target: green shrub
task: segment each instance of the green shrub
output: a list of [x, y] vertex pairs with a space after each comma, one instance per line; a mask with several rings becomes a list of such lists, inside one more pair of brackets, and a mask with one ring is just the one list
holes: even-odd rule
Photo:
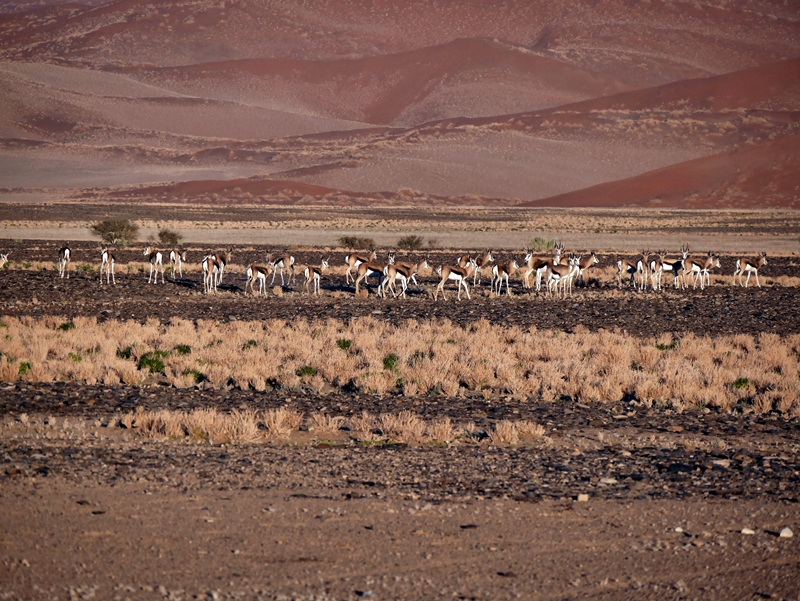
[[182, 372], [182, 376], [192, 376], [196, 384], [202, 382], [206, 377], [199, 371], [195, 369], [187, 369]]
[[23, 375], [27, 373], [32, 367], [32, 366], [31, 362], [21, 362], [18, 371], [19, 375]]
[[534, 237], [531, 241], [529, 245], [530, 249], [536, 252], [553, 249], [556, 245], [556, 241], [552, 239], [548, 239], [539, 237]]
[[306, 365], [298, 369], [296, 373], [299, 377], [311, 376], [312, 377], [317, 374], [317, 370], [310, 365]]
[[737, 390], [741, 390], [739, 389], [745, 388], [750, 384], [749, 380], [746, 378], [739, 378], [733, 383], [733, 387]]
[[347, 339], [337, 339], [336, 343], [339, 348], [345, 351], [349, 351], [352, 345], [353, 340]]
[[180, 355], [186, 355], [191, 353], [191, 346], [187, 345], [179, 344], [174, 347], [173, 350]]
[[678, 340], [674, 340], [669, 344], [656, 344], [656, 348], [661, 351], [674, 350], [678, 345]]
[[138, 367], [141, 370], [146, 369], [153, 373], [159, 373], [164, 371], [165, 367], [163, 359], [168, 356], [168, 353], [160, 350], [156, 350], [144, 354], [139, 360]]
[[178, 233], [168, 229], [160, 229], [158, 233], [158, 238], [161, 243], [167, 245], [176, 246], [180, 244], [183, 239], [183, 237]]
[[117, 349], [116, 353], [117, 357], [121, 358], [126, 360], [131, 359], [132, 353], [132, 346], [129, 346], [123, 349]]
[[393, 353], [388, 355], [383, 358], [383, 366], [384, 370], [392, 371], [392, 372], [396, 371], [399, 361], [399, 357]]
[[375, 243], [372, 238], [360, 237], [347, 235], [345, 236], [341, 236], [338, 240], [340, 246], [345, 248], [360, 249], [375, 248]]
[[72, 360], [72, 361], [77, 363], [78, 362], [82, 361], [82, 355], [70, 352], [69, 351], [68, 355]]
[[242, 349], [245, 350], [248, 348], [251, 348], [257, 346], [257, 341], [253, 339], [249, 339], [243, 346]]
[[75, 324], [71, 321], [67, 322], [65, 322], [59, 325], [58, 329], [62, 331], [67, 331], [71, 330], [75, 328]]
[[414, 251], [422, 249], [424, 245], [424, 240], [422, 237], [414, 235], [410, 235], [402, 238], [397, 242], [397, 247], [404, 250]]
[[111, 244], [116, 244], [125, 245], [136, 240], [138, 237], [139, 226], [129, 220], [108, 220], [96, 223], [90, 227], [90, 231], [104, 242]]

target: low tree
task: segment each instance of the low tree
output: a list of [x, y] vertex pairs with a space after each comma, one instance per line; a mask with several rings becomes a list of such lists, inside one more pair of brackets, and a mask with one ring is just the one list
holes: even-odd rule
[[161, 229], [158, 233], [158, 238], [161, 243], [166, 245], [177, 246], [182, 242], [183, 238], [180, 234], [176, 232], [169, 229]]
[[123, 246], [136, 240], [138, 237], [139, 226], [129, 220], [107, 220], [96, 223], [90, 227], [91, 232], [105, 242], [109, 244], [118, 244]]

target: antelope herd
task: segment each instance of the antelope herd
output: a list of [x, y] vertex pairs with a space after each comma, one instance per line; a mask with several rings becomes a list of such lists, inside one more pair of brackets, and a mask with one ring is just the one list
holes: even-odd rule
[[[393, 296], [405, 298], [410, 284], [421, 290], [417, 276], [431, 269], [440, 279], [433, 292], [434, 301], [441, 294], [446, 299], [445, 287], [450, 281], [454, 283], [459, 301], [463, 293], [470, 300], [469, 282], [471, 277], [473, 288], [481, 285], [483, 271], [489, 272], [491, 294], [501, 297], [504, 283], [506, 295], [511, 296], [510, 277], [518, 273], [524, 290], [533, 288], [537, 294], [544, 288], [545, 295], [565, 298], [572, 295], [574, 287], [580, 283], [586, 284], [585, 272], [601, 262], [596, 253], [583, 254], [565, 253], [565, 246], [559, 242], [553, 246], [552, 253], [546, 254], [526, 250], [520, 262], [512, 258], [502, 263], [496, 262], [490, 250], [478, 254], [456, 256], [453, 264], [445, 264], [433, 269], [427, 257], [416, 263], [397, 261], [396, 251], [387, 253], [385, 262], [378, 262], [375, 249], [368, 254], [348, 253], [345, 257], [345, 285], [354, 284], [357, 297], [362, 285], [367, 286], [369, 277], [374, 277], [377, 283], [376, 293], [385, 299], [390, 291]], [[638, 256], [620, 258], [615, 261], [617, 285], [620, 289], [625, 285], [639, 291], [661, 291], [664, 273], [671, 275], [673, 288], [684, 290], [690, 286], [704, 290], [711, 282], [711, 271], [721, 267], [720, 255], [712, 253], [691, 256], [688, 245], [681, 245], [680, 256], [668, 257], [668, 252], [643, 250]], [[247, 267], [244, 294], [267, 295], [267, 276], [272, 275], [270, 286], [274, 285], [276, 277], [280, 272], [281, 286], [294, 283], [298, 271], [304, 275], [303, 291], [310, 295], [319, 295], [322, 277], [329, 269], [330, 257], [321, 260], [319, 266], [299, 266], [292, 254], [275, 255], [268, 253], [264, 264], [252, 264]], [[205, 293], [216, 292], [225, 268], [232, 260], [232, 249], [205, 254], [200, 262]], [[754, 257], [736, 257], [732, 284], [748, 288], [751, 275], [755, 280], [756, 286], [761, 287], [758, 271], [767, 264], [766, 252]], [[157, 284], [159, 271], [164, 284], [164, 257], [167, 253], [148, 245], [143, 252], [150, 265], [148, 283]], [[115, 257], [109, 246], [101, 248], [100, 283], [115, 284]], [[183, 265], [187, 259], [186, 251], [171, 249], [168, 254], [174, 282], [176, 275], [183, 281]], [[70, 246], [63, 246], [58, 252], [56, 264], [59, 276], [69, 278], [69, 267], [72, 256]], [[8, 254], [0, 254], [0, 269], [8, 262]]]

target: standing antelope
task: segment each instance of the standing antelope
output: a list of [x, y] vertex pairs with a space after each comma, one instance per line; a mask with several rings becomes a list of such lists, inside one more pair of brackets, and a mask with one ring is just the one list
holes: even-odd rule
[[186, 260], [186, 251], [180, 251], [176, 249], [170, 250], [169, 260], [173, 267], [172, 270], [172, 278], [174, 282], [175, 276], [177, 270], [182, 281], [182, 265]]
[[[683, 276], [684, 278], [684, 287], [686, 287], [685, 280], [689, 274], [693, 275], [693, 289], [696, 289], [698, 281], [699, 280], [702, 291], [705, 288], [706, 274], [711, 267], [719, 266], [719, 260], [713, 256], [710, 251], [705, 258], [688, 258], [683, 260], [684, 270]], [[710, 283], [710, 274], [708, 277]]]
[[618, 276], [618, 287], [622, 288], [622, 282], [623, 272], [629, 276], [629, 285], [635, 285], [635, 275], [638, 269], [637, 260], [635, 259], [632, 260], [624, 258], [617, 260]]
[[295, 277], [295, 268], [294, 270], [295, 259], [293, 256], [288, 254], [277, 257], [273, 259], [273, 255], [270, 253], [267, 254], [267, 260], [273, 270], [273, 276], [270, 286], [274, 285], [275, 277], [280, 270], [281, 280], [281, 286], [284, 286], [284, 270], [289, 271], [289, 283], [291, 284]]
[[345, 262], [348, 266], [345, 275], [347, 284], [351, 283], [351, 280], [355, 280], [352, 274], [352, 270], [357, 268], [362, 263], [375, 261], [377, 257], [376, 251], [373, 249], [370, 255], [360, 255], [356, 253], [350, 253], [345, 256]]
[[303, 271], [305, 279], [304, 287], [307, 293], [309, 293], [309, 286], [313, 281], [314, 294], [319, 295], [321, 275], [328, 269], [329, 263], [328, 264], [329, 259], [323, 259], [319, 268], [312, 266], [306, 266]]
[[[390, 253], [389, 264], [404, 268], [404, 270], [410, 272], [410, 276], [408, 276], [408, 280], [412, 281], [419, 291], [420, 286], [415, 276], [421, 271], [429, 269], [428, 259], [427, 257], [415, 265], [405, 261], [396, 261], [396, 253]], [[393, 283], [391, 287], [394, 287]]]
[[703, 286], [703, 282], [705, 279], [705, 285], [710, 287], [710, 270], [714, 268], [720, 268], [721, 266], [719, 255], [714, 255], [709, 252], [709, 257], [705, 264], [701, 270], [700, 274], [701, 282], [701, 290]]
[[355, 280], [355, 290], [356, 296], [358, 296], [359, 290], [359, 285], [361, 281], [365, 281], [370, 276], [376, 276], [379, 283], [379, 294], [380, 292], [380, 282], [386, 266], [370, 261], [359, 263], [357, 270], [357, 277]]
[[562, 264], [554, 265], [548, 269], [547, 276], [547, 287], [548, 295], [554, 292], [557, 294], [561, 288], [561, 297], [566, 298], [568, 290], [571, 297], [572, 293], [572, 282], [578, 270], [579, 257], [569, 255], [567, 264]]
[[504, 280], [506, 284], [507, 294], [510, 297], [509, 278], [510, 274], [514, 273], [519, 267], [517, 260], [513, 260], [509, 263], [505, 264], [495, 264], [492, 268], [492, 285], [493, 291], [496, 284], [496, 296], [500, 296], [503, 282]]
[[442, 266], [437, 269], [437, 274], [441, 277], [441, 281], [437, 286], [434, 295], [434, 300], [437, 300], [439, 291], [441, 291], [444, 299], [447, 300], [445, 295], [444, 286], [447, 281], [451, 279], [457, 283], [458, 299], [460, 301], [460, 291], [463, 286], [468, 299], [471, 299], [467, 284], [467, 279], [475, 268], [475, 261], [471, 260], [467, 267], [453, 266]]
[[162, 283], [164, 283], [163, 255], [160, 251], [152, 249], [149, 245], [145, 250], [143, 254], [148, 257], [150, 265], [150, 275], [148, 281], [150, 284], [153, 277], [153, 273], [155, 270], [155, 279], [152, 283], [156, 284], [159, 270], [160, 269], [162, 277]]
[[531, 287], [529, 279], [532, 274], [536, 273], [536, 291], [540, 292], [542, 278], [549, 268], [560, 263], [562, 254], [564, 249], [564, 243], [558, 242], [554, 248], [554, 254], [553, 258], [541, 257], [535, 257], [532, 251], [528, 251], [525, 257], [526, 268], [523, 274], [523, 287], [527, 288]]
[[658, 251], [655, 258], [650, 260], [649, 264], [651, 285], [654, 291], [660, 291], [662, 288], [662, 278], [664, 270], [672, 270], [671, 264], [667, 263], [665, 257], [667, 251]]
[[482, 268], [488, 266], [489, 263], [493, 262], [493, 258], [490, 250], [487, 249], [486, 253], [482, 256], [476, 256], [473, 260], [475, 267], [473, 275], [473, 286], [479, 285], [481, 281], [481, 272]]
[[217, 286], [221, 284], [221, 280], [224, 269], [231, 261], [232, 249], [225, 251], [219, 251], [210, 256], [213, 258], [217, 267], [216, 272], [216, 282], [214, 287], [215, 291]]
[[396, 280], [400, 279], [402, 292], [399, 294], [405, 299], [409, 280], [412, 281], [418, 286], [415, 277], [419, 271], [430, 268], [426, 258], [414, 265], [405, 262], [391, 263], [384, 268], [384, 277], [379, 287], [378, 293], [385, 297], [387, 288], [391, 288], [395, 299], [398, 294], [395, 284]]
[[0, 252], [0, 268], [3, 268], [8, 261], [8, 256], [12, 253], [8, 252], [10, 253], [2, 254]]
[[259, 296], [263, 293], [266, 297], [266, 278], [270, 271], [269, 266], [249, 265], [246, 271], [247, 280], [245, 286], [245, 296], [247, 293], [248, 284], [255, 296], [254, 286], [257, 279], [259, 283]]
[[585, 271], [593, 267], [594, 265], [599, 264], [599, 260], [594, 251], [590, 251], [590, 255], [585, 259], [579, 257], [577, 279], [585, 284], [585, 280], [583, 275]]
[[737, 274], [739, 277], [739, 283], [741, 284], [742, 277], [745, 272], [748, 274], [744, 284], [744, 287], [748, 287], [749, 279], [752, 273], [755, 275], [756, 282], [759, 288], [760, 284], [758, 277], [758, 270], [767, 264], [767, 256], [766, 252], [762, 252], [759, 257], [754, 259], [748, 258], [737, 258], [735, 263], [736, 267], [733, 277], [733, 283], [736, 284]]
[[63, 246], [59, 251], [57, 264], [60, 277], [63, 278], [66, 272], [67, 279], [69, 279], [69, 272], [68, 267], [71, 257], [71, 249], [67, 246]]
[[217, 280], [221, 266], [216, 259], [216, 255], [208, 255], [201, 260], [203, 277], [204, 291], [209, 294], [212, 288], [216, 294], [218, 284]]
[[[113, 254], [109, 251], [108, 247], [103, 247], [101, 251], [100, 283], [102, 284], [102, 277], [104, 269], [105, 269], [107, 277], [107, 285], [112, 282], [116, 285], [114, 272], [115, 264], [115, 259]], [[109, 275], [111, 280], [109, 282]]]

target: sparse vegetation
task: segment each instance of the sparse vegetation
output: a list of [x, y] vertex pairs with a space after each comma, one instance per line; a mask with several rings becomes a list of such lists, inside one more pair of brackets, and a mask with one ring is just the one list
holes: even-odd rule
[[[420, 323], [411, 320], [398, 326], [366, 317], [346, 324], [333, 320], [322, 322], [221, 322], [173, 319], [166, 327], [159, 323], [107, 322], [100, 324], [89, 318], [74, 318], [75, 330], [60, 331], [61, 318], [39, 319], [4, 317], [5, 334], [0, 340], [0, 353], [13, 360], [0, 361], [0, 381], [28, 380], [46, 382], [60, 377], [79, 382], [140, 383], [149, 373], [160, 373], [174, 387], [188, 387], [203, 381], [216, 388], [233, 385], [243, 389], [291, 388], [297, 386], [352, 388], [378, 394], [459, 396], [473, 392], [484, 396], [507, 395], [551, 401], [566, 397], [582, 402], [617, 403], [629, 398], [640, 404], [682, 410], [703, 406], [725, 410], [777, 411], [790, 416], [800, 416], [799, 335], [720, 336], [713, 339], [686, 334], [678, 338], [638, 339], [622, 333], [578, 331], [574, 333], [496, 326], [482, 320], [465, 329], [440, 321]], [[183, 344], [193, 352], [184, 354], [176, 349]], [[348, 352], [329, 352], [334, 344]], [[658, 345], [672, 346], [670, 352], [660, 351]], [[78, 363], [69, 354], [83, 356]]]
[[124, 246], [138, 239], [139, 226], [129, 220], [108, 220], [96, 223], [90, 227], [91, 232], [98, 237], [104, 242], [110, 244], [116, 244]]
[[404, 250], [411, 251], [416, 251], [422, 249], [424, 246], [425, 242], [423, 238], [419, 236], [415, 235], [410, 235], [399, 239], [397, 243], [397, 248]]
[[539, 237], [535, 237], [529, 242], [529, 247], [532, 251], [537, 252], [545, 251], [550, 250], [554, 248], [556, 244], [556, 240]]

